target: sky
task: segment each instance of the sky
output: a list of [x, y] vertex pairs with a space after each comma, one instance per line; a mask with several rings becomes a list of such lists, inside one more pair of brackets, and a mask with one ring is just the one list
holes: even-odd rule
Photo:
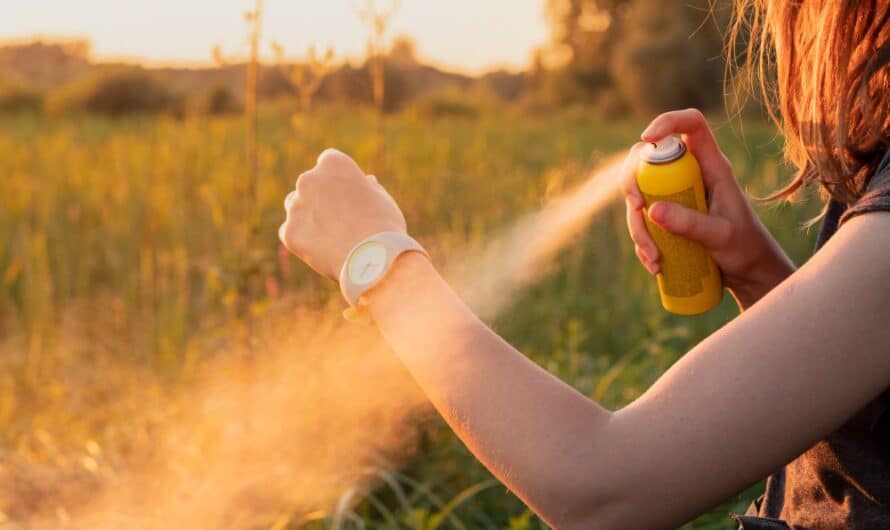
[[[212, 46], [219, 44], [226, 56], [239, 56], [247, 53], [246, 30], [243, 13], [252, 7], [254, 0], [26, 0], [22, 1], [0, 0], [0, 40], [19, 40], [35, 36], [86, 37], [93, 43], [93, 57], [100, 59], [135, 58], [150, 64], [210, 64]], [[393, 19], [390, 35], [409, 34], [417, 43], [420, 57], [436, 64], [467, 72], [478, 72], [497, 66], [519, 68], [526, 65], [534, 48], [547, 40], [547, 26], [543, 16], [543, 0], [403, 0], [401, 9]], [[364, 50], [367, 32], [353, 12], [351, 3], [366, 0], [265, 0], [264, 55], [271, 57], [270, 40], [278, 41], [288, 54], [295, 57], [302, 55], [311, 42], [323, 47], [332, 45], [339, 56], [359, 57]], [[376, 0], [379, 6], [388, 6], [391, 0]]]

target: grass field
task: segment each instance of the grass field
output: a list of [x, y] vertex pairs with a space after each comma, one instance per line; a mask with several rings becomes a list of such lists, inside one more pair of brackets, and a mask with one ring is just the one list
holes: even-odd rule
[[[500, 228], [575, 184], [600, 157], [629, 146], [646, 124], [639, 120], [604, 121], [580, 107], [549, 115], [526, 115], [514, 110], [492, 110], [474, 118], [391, 116], [385, 124], [385, 157], [379, 157], [373, 114], [351, 109], [320, 109], [312, 119], [293, 120], [284, 108], [268, 108], [261, 115], [257, 214], [250, 218], [243, 123], [238, 118], [137, 118], [115, 121], [90, 116], [49, 121], [29, 115], [0, 117], [0, 357], [0, 528], [31, 528], [35, 517], [66, 519], [85, 495], [72, 489], [100, 489], [104, 477], [127, 465], [133, 455], [156, 442], [152, 434], [164, 417], [165, 395], [193, 381], [204, 362], [232, 342], [247, 341], [257, 323], [272, 314], [293, 314], [294, 307], [333, 312], [339, 307], [335, 288], [280, 251], [276, 233], [282, 218], [281, 202], [299, 172], [311, 167], [322, 148], [336, 145], [374, 172], [401, 204], [412, 232], [445, 259], [450, 250], [483, 242]], [[624, 225], [623, 204], [604, 210], [543, 277], [491, 323], [500, 334], [547, 369], [611, 408], [633, 400], [696, 342], [737, 314], [729, 296], [719, 310], [697, 318], [674, 317], [659, 308], [654, 283], [636, 262]], [[542, 528], [504, 487], [487, 483], [490, 477], [437, 418], [426, 417], [415, 451], [354, 512], [370, 528]], [[715, 115], [719, 138], [746, 189], [757, 195], [775, 188], [789, 173], [780, 163], [774, 129], [766, 123], [731, 121]], [[757, 207], [774, 233], [798, 264], [808, 257], [814, 237], [800, 225], [819, 211], [815, 200], [802, 204]], [[754, 489], [689, 524], [693, 528], [732, 528], [726, 512], [744, 510]], [[297, 519], [273, 518], [243, 528], [298, 528]]]

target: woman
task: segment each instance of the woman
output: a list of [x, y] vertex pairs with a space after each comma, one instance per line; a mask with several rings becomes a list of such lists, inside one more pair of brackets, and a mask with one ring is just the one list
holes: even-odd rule
[[[423, 253], [407, 238], [405, 220], [391, 196], [348, 157], [331, 149], [322, 154], [315, 168], [301, 175], [286, 202], [287, 220], [279, 232], [284, 244], [320, 273], [340, 280], [346, 298], [368, 313], [441, 414], [476, 456], [548, 523], [557, 528], [673, 528], [769, 474], [765, 493], [739, 521], [744, 528], [890, 528], [890, 424], [882, 396], [890, 384], [890, 89], [890, 3], [878, 0], [824, 2], [767, 0], [737, 6], [737, 17], [752, 15], [750, 56], [775, 57], [780, 124], [786, 138], [786, 155], [801, 171], [780, 197], [807, 183], [820, 186], [829, 198], [817, 253], [797, 270], [753, 213], [700, 112], [693, 110], [670, 112], [656, 118], [641, 136], [644, 143], [680, 133], [701, 163], [712, 210], [706, 215], [666, 203], [652, 205], [647, 214], [662, 228], [696, 240], [710, 250], [743, 313], [691, 350], [638, 399], [619, 411], [604, 410], [527, 359], [480, 322], [452, 291]], [[625, 163], [624, 178], [629, 228], [640, 259], [651, 273], [657, 273], [659, 256], [646, 229], [635, 177], [636, 148]]]

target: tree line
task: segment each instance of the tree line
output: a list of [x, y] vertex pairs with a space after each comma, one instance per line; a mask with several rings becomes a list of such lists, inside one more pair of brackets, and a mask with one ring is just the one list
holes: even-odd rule
[[[523, 72], [498, 71], [475, 77], [447, 71], [419, 61], [413, 40], [404, 36], [396, 38], [385, 51], [357, 62], [339, 61], [325, 54], [328, 65], [323, 70], [313, 66], [319, 59], [308, 55], [303, 64], [283, 62], [282, 57], [258, 65], [256, 93], [258, 100], [294, 99], [307, 106], [306, 87], [311, 87], [312, 98], [322, 102], [378, 106], [391, 113], [420, 103], [444, 113], [474, 113], [476, 108], [495, 102], [546, 108], [575, 104], [590, 105], [606, 114], [642, 113], [650, 114], [672, 108], [694, 106], [709, 109], [721, 106], [725, 64], [722, 42], [730, 7], [712, 0], [543, 0], [545, 14], [551, 26], [551, 40], [538, 48]], [[26, 108], [56, 112], [75, 110], [113, 114], [133, 112], [169, 112], [177, 115], [192, 109], [214, 114], [240, 112], [245, 98], [243, 79], [247, 64], [235, 62], [197, 69], [164, 68], [149, 70], [133, 65], [94, 64], [90, 59], [88, 42], [70, 41], [61, 43], [37, 42], [0, 47], [0, 111]], [[387, 89], [380, 93], [381, 82]]]
[[723, 52], [723, 35], [730, 12], [728, 3], [709, 0], [546, 0], [545, 11], [551, 26], [551, 42], [536, 53], [530, 71], [532, 89], [545, 101], [558, 104], [573, 101], [590, 101], [614, 112], [632, 110], [646, 114], [687, 106], [714, 108], [723, 102], [723, 82], [726, 63]]

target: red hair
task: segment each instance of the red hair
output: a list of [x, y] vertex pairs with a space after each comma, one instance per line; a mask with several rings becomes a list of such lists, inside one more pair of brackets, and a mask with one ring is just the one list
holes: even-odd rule
[[738, 0], [726, 49], [730, 52], [730, 68], [734, 65], [732, 54], [743, 48], [744, 58], [743, 70], [755, 73], [771, 116], [780, 128], [785, 138], [785, 158], [799, 169], [790, 183], [769, 198], [785, 198], [806, 184], [818, 182], [831, 197], [844, 202], [850, 202], [860, 196], [866, 183], [890, 145], [890, 4], [885, 0]]

